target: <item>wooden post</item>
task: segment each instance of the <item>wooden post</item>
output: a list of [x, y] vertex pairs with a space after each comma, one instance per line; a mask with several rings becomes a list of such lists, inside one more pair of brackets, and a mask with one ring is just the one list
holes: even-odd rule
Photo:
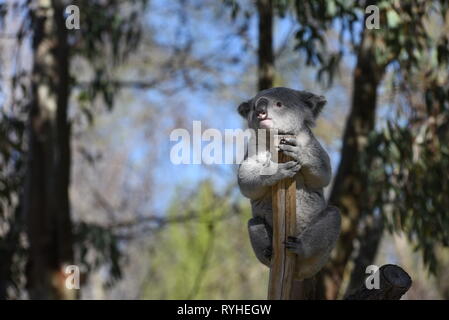
[[[292, 291], [293, 287], [296, 258], [294, 254], [286, 250], [284, 243], [288, 236], [296, 236], [296, 182], [294, 178], [288, 178], [281, 181], [276, 185], [272, 187], [273, 225], [273, 253], [270, 271], [268, 295], [268, 299], [273, 300], [287, 300], [292, 299]], [[292, 160], [279, 151], [278, 156], [278, 164]], [[293, 136], [288, 136], [274, 135], [274, 146], [278, 146], [280, 139], [286, 137], [295, 137]]]

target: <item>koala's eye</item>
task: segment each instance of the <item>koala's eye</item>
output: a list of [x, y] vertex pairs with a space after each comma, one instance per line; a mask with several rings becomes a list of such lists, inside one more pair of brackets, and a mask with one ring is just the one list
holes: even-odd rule
[[276, 104], [277, 107], [282, 107], [282, 103], [278, 101]]

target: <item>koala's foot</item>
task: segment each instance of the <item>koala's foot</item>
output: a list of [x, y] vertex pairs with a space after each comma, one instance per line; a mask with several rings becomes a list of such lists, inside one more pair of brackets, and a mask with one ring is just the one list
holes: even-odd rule
[[327, 207], [320, 215], [313, 224], [308, 227], [297, 237], [288, 237], [285, 243], [285, 247], [290, 251], [296, 254], [298, 263], [296, 269], [298, 279], [306, 279], [311, 277], [317, 273], [325, 265], [336, 242], [340, 231], [340, 217], [338, 209], [334, 207]]
[[265, 223], [263, 219], [259, 217], [255, 217], [248, 221], [248, 228], [250, 239], [251, 244], [258, 260], [267, 266], [270, 266], [272, 254], [272, 233], [269, 227]]
[[304, 259], [306, 256], [306, 254], [304, 246], [300, 238], [298, 237], [294, 237], [290, 236], [286, 239], [288, 240], [284, 242], [285, 247], [290, 251], [296, 254], [300, 258]]
[[319, 219], [316, 220], [315, 223], [306, 228], [298, 237], [288, 237], [284, 244], [287, 249], [296, 254], [297, 254], [300, 259], [309, 259], [315, 257], [323, 257], [329, 255], [337, 240], [340, 232], [340, 223], [341, 225], [339, 210], [335, 207], [327, 207], [320, 215]]

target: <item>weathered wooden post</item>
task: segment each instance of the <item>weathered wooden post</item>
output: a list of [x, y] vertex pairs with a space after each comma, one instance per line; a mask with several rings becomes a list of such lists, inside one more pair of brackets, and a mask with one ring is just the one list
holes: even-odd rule
[[[268, 295], [268, 299], [273, 300], [287, 300], [292, 299], [292, 291], [293, 287], [296, 258], [294, 254], [286, 250], [284, 243], [288, 236], [295, 236], [296, 230], [296, 182], [294, 178], [288, 178], [281, 181], [272, 188], [273, 222], [273, 253], [270, 271]], [[282, 138], [296, 138], [293, 136], [279, 135], [275, 135], [272, 140], [274, 144], [274, 151]], [[292, 160], [281, 152], [278, 152], [278, 164]]]

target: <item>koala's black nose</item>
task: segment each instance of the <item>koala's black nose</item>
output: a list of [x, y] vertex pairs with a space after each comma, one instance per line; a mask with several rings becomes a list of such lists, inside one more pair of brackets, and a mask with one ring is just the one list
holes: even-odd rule
[[257, 100], [255, 108], [255, 111], [258, 119], [263, 119], [267, 118], [267, 112], [268, 100], [264, 98], [261, 98]]

